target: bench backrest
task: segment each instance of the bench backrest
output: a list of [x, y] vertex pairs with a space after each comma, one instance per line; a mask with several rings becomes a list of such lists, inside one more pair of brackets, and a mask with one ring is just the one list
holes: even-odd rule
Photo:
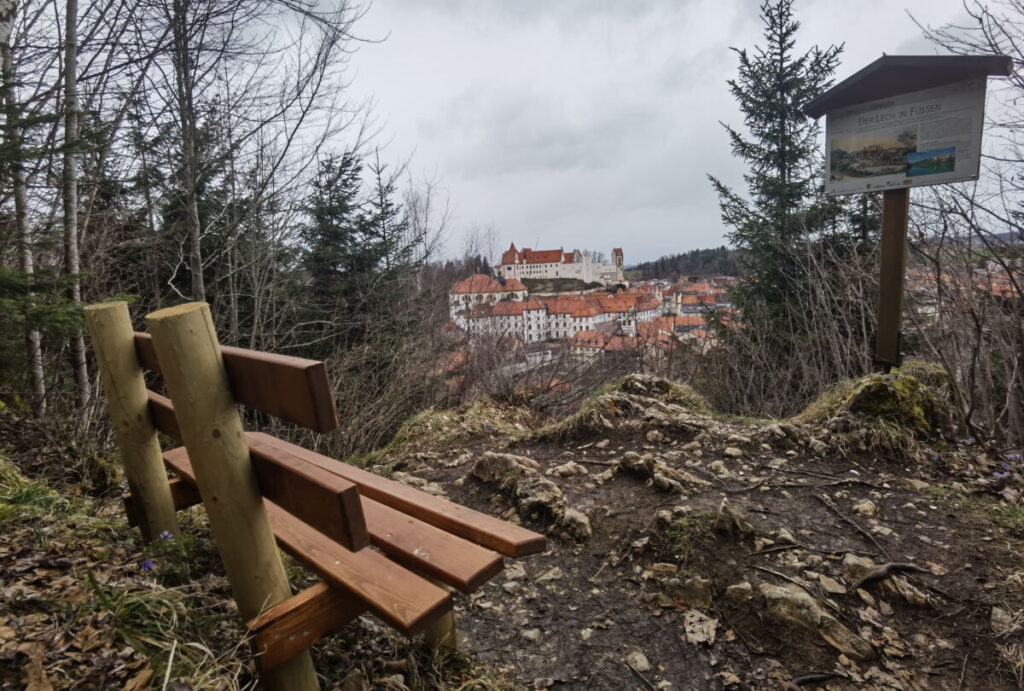
[[[220, 346], [227, 375], [235, 400], [245, 406], [288, 421], [320, 433], [329, 432], [339, 427], [339, 420], [324, 362], [226, 346]], [[147, 370], [159, 373], [160, 367], [150, 334], [135, 332], [135, 344], [140, 364]]]
[[[324, 363], [300, 358], [220, 346], [227, 376], [235, 402], [319, 432], [337, 429], [339, 422]], [[307, 524], [350, 549], [357, 550], [370, 544], [356, 484], [301, 459], [253, 454], [251, 458], [261, 494]], [[150, 412], [154, 427], [179, 443], [183, 442], [173, 404], [169, 398], [147, 389]], [[160, 374], [160, 366], [150, 334], [136, 332], [134, 336], [137, 355], [142, 368]]]

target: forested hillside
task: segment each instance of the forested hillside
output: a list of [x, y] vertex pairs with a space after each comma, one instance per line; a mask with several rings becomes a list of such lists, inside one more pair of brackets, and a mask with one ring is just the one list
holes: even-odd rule
[[739, 272], [736, 251], [724, 246], [716, 248], [691, 250], [683, 253], [664, 256], [652, 261], [639, 263], [629, 270], [636, 272], [635, 277], [642, 279], [658, 279], [675, 280], [681, 277], [719, 275], [738, 276]]

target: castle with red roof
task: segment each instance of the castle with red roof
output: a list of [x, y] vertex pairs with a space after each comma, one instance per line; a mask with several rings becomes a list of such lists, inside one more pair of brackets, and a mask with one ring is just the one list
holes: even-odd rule
[[536, 250], [528, 248], [519, 251], [513, 243], [502, 255], [500, 262], [494, 268], [496, 275], [506, 279], [537, 279], [570, 278], [578, 279], [588, 283], [600, 282], [606, 285], [624, 282], [624, 256], [621, 248], [612, 249], [612, 263], [596, 262], [590, 254], [577, 249], [566, 253], [564, 249]]

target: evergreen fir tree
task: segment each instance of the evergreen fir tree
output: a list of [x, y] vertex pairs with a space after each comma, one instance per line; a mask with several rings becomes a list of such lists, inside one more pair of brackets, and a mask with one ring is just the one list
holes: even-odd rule
[[732, 229], [729, 237], [742, 254], [745, 283], [736, 291], [735, 302], [750, 313], [757, 307], [767, 307], [769, 314], [785, 305], [797, 271], [796, 248], [809, 234], [808, 221], [812, 215], [820, 220], [822, 208], [811, 214], [821, 173], [817, 139], [818, 125], [804, 116], [799, 108], [830, 86], [842, 47], [834, 46], [822, 49], [816, 46], [799, 55], [795, 49], [795, 38], [800, 25], [793, 15], [793, 0], [765, 0], [760, 9], [766, 44], [751, 51], [733, 48], [739, 57], [739, 76], [727, 82], [742, 111], [747, 134], [726, 125], [733, 153], [746, 163], [747, 196], [741, 195], [716, 178], [708, 176], [719, 195], [723, 222]]

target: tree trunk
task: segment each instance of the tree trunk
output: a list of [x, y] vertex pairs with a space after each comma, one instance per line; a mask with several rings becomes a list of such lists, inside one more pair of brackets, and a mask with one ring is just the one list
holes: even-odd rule
[[[80, 262], [78, 236], [78, 200], [77, 155], [79, 123], [78, 118], [77, 73], [77, 19], [78, 5], [77, 0], [66, 0], [65, 57], [64, 71], [65, 111], [65, 131], [63, 161], [63, 212], [65, 259], [65, 272], [71, 278], [67, 298], [76, 304], [81, 302]], [[78, 406], [84, 416], [91, 396], [84, 338], [80, 330], [70, 337], [73, 377], [78, 397]]]
[[[0, 67], [2, 75], [3, 104], [6, 110], [4, 137], [11, 175], [11, 184], [14, 194], [16, 231], [19, 243], [20, 269], [29, 282], [34, 272], [34, 263], [27, 214], [27, 190], [22, 158], [20, 125], [17, 115], [19, 110], [14, 91], [15, 76], [10, 44], [10, 37], [16, 12], [16, 3], [11, 0], [0, 0]], [[40, 332], [26, 324], [25, 338], [27, 367], [32, 383], [32, 406], [34, 415], [41, 416], [45, 413], [46, 399], [46, 389], [42, 358]], [[31, 282], [26, 304], [26, 312], [31, 310]]]
[[187, 30], [187, 9], [183, 0], [175, 0], [173, 5], [174, 65], [177, 94], [177, 102], [181, 131], [181, 181], [187, 231], [190, 243], [190, 256], [189, 260], [192, 288], [192, 296], [195, 301], [206, 301], [206, 295], [203, 274], [200, 225], [197, 195], [196, 128], [192, 87], [192, 73]]

